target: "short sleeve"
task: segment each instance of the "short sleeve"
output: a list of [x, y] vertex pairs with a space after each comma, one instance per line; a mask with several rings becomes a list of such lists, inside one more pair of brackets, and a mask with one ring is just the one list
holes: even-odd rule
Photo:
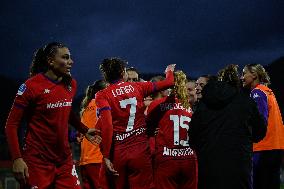
[[101, 91], [97, 93], [95, 97], [95, 100], [97, 108], [97, 116], [99, 117], [101, 111], [108, 110], [112, 109], [111, 108], [107, 99], [105, 95]]

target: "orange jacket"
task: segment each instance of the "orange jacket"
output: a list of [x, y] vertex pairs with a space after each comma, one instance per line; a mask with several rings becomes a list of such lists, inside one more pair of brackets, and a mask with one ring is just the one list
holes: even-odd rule
[[284, 149], [284, 127], [280, 111], [275, 97], [274, 94], [271, 89], [270, 89], [264, 85], [257, 85], [255, 89], [258, 89], [265, 93], [267, 99], [268, 113], [268, 123], [266, 137], [265, 135], [264, 139], [257, 143], [254, 143], [253, 147], [253, 151], [273, 150], [274, 149]]
[[[103, 157], [99, 147], [92, 144], [84, 137], [83, 141], [81, 143], [81, 152], [80, 165], [84, 165], [92, 163], [101, 163], [102, 161], [102, 157]], [[89, 128], [94, 128], [96, 125], [97, 120], [96, 109], [96, 104], [94, 99], [93, 98], [82, 114], [81, 121]]]

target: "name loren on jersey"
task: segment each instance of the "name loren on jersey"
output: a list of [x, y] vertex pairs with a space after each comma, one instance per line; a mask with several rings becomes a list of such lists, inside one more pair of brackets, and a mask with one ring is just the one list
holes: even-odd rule
[[49, 103], [45, 105], [47, 105], [47, 109], [50, 109], [64, 107], [71, 107], [72, 105], [72, 100], [67, 101], [69, 100], [65, 99], [63, 99], [65, 100], [58, 101], [54, 103]]
[[134, 92], [134, 87], [130, 85], [126, 85], [128, 86], [122, 86], [116, 89], [112, 90], [112, 93], [114, 97], [116, 97], [120, 95], [127, 94], [131, 92]]

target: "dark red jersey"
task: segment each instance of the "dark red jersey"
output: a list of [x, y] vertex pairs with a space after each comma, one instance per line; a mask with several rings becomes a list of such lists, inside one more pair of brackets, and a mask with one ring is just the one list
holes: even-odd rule
[[61, 82], [52, 81], [43, 74], [37, 74], [37, 75], [29, 79], [23, 84], [20, 87], [17, 94], [10, 114], [7, 121], [6, 128], [7, 137], [10, 147], [13, 159], [21, 156], [19, 149], [19, 145], [17, 137], [17, 132], [15, 132], [20, 125], [18, 117], [21, 117], [21, 114], [25, 113], [28, 124], [23, 151], [23, 155], [29, 155], [31, 151], [35, 152], [44, 159], [51, 162], [58, 163], [67, 158], [71, 153], [68, 141], [68, 122], [72, 104], [72, 100], [76, 91], [76, 81], [72, 80], [71, 85], [68, 87]]
[[156, 158], [181, 159], [187, 158], [185, 159], [191, 158], [196, 159], [195, 153], [190, 146], [190, 140], [188, 136], [188, 132], [192, 115], [192, 109], [185, 109], [178, 100], [178, 99], [173, 96], [169, 96], [153, 101], [148, 108], [147, 121], [147, 125], [151, 131], [158, 127], [159, 129], [158, 133], [156, 137]]
[[139, 142], [139, 136], [142, 136], [141, 140], [147, 139], [144, 134], [146, 130], [145, 117], [144, 113], [145, 107], [143, 101], [144, 97], [150, 94], [154, 89], [154, 84], [150, 82], [123, 82], [121, 81], [114, 84], [112, 84], [105, 89], [100, 91], [96, 94], [96, 101], [99, 112], [106, 108], [111, 110], [112, 123], [113, 127], [114, 136], [115, 144], [126, 143]]
[[[102, 130], [102, 152], [104, 156], [109, 156], [110, 144], [113, 140], [115, 146], [119, 148], [128, 145], [130, 145], [144, 141], [147, 141], [146, 132], [146, 128], [145, 117], [144, 113], [145, 107], [143, 101], [144, 97], [145, 97], [152, 93], [156, 90], [161, 90], [169, 87], [173, 85], [173, 72], [168, 70], [167, 75], [167, 79], [163, 81], [153, 83], [151, 82], [125, 82], [119, 81], [113, 84], [111, 84], [106, 88], [100, 91], [96, 95], [96, 102], [99, 116], [97, 128]], [[127, 144], [125, 145], [119, 145], [121, 144]]]

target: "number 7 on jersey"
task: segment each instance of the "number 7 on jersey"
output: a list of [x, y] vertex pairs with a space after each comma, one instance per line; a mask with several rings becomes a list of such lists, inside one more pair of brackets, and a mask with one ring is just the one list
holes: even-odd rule
[[133, 130], [134, 123], [136, 111], [137, 102], [136, 97], [131, 97], [133, 98], [130, 98], [119, 101], [120, 103], [120, 107], [122, 108], [126, 108], [128, 104], [129, 106], [130, 104], [130, 112], [129, 116], [128, 123], [126, 130], [126, 132], [128, 132], [132, 130]]

